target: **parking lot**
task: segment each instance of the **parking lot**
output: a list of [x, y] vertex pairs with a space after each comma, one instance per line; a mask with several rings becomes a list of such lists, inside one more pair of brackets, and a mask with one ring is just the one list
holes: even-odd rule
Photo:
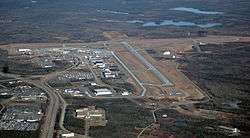
[[29, 105], [13, 105], [15, 106], [11, 106], [7, 107], [0, 120], [0, 130], [9, 130], [28, 131], [33, 131], [38, 129], [39, 127], [39, 123], [41, 119], [43, 114], [40, 107], [39, 106]]
[[33, 101], [37, 100], [42, 101], [46, 101], [47, 99], [47, 94], [46, 96], [45, 92], [38, 88], [23, 82], [19, 81], [6, 81], [8, 82], [1, 83], [2, 89], [0, 89], [0, 96], [13, 96], [16, 100], [21, 101]]

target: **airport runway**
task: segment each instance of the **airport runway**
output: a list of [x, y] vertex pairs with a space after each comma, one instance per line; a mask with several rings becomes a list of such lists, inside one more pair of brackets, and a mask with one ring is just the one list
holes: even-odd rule
[[156, 68], [150, 63], [135, 49], [129, 44], [126, 42], [122, 42], [122, 44], [126, 47], [128, 51], [135, 55], [147, 68], [152, 71], [157, 78], [164, 84], [162, 85], [168, 85], [166, 86], [173, 85], [168, 78], [167, 78]]
[[141, 97], [145, 96], [146, 90], [146, 88], [144, 87], [142, 82], [131, 72], [128, 68], [120, 59], [113, 51], [111, 52], [112, 54], [116, 59], [128, 72], [135, 80], [140, 86], [143, 90], [140, 96]]

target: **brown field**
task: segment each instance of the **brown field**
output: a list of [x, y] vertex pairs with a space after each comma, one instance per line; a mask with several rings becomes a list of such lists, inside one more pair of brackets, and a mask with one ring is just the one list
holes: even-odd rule
[[128, 36], [126, 34], [114, 31], [110, 31], [108, 32], [103, 32], [104, 37], [109, 38], [107, 39], [112, 40], [119, 39], [128, 38]]
[[127, 82], [128, 82], [134, 86], [134, 90], [133, 95], [139, 96], [142, 91], [143, 90], [135, 80], [131, 77], [130, 76], [127, 80]]
[[161, 88], [157, 86], [155, 86], [145, 85], [146, 90], [147, 88], [146, 96], [149, 97], [161, 97], [161, 96], [163, 93]]
[[118, 48], [120, 49], [116, 49], [116, 52], [119, 57], [129, 66], [130, 70], [134, 72], [137, 77], [143, 82], [145, 83], [156, 84], [160, 85], [161, 83], [159, 79], [149, 70], [132, 54], [124, 49], [125, 48]]
[[246, 37], [228, 36], [208, 36], [208, 37], [190, 38], [182, 38], [174, 39], [176, 38], [168, 39], [136, 39], [138, 38], [132, 39], [130, 40], [132, 45], [137, 46], [141, 48], [152, 48], [160, 50], [168, 49], [172, 50], [171, 49], [177, 52], [180, 52], [189, 50], [192, 48], [192, 44], [194, 44], [194, 42], [213, 43], [218, 43], [231, 42], [246, 41], [250, 41], [250, 37]]

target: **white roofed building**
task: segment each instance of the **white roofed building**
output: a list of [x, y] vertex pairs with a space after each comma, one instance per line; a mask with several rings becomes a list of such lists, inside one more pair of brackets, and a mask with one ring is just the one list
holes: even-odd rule
[[76, 117], [78, 118], [85, 119], [85, 121], [88, 121], [90, 126], [106, 126], [107, 120], [106, 121], [105, 110], [103, 109], [99, 109], [101, 108], [96, 109], [95, 106], [90, 106], [87, 108], [77, 109], [76, 112]]
[[98, 89], [94, 89], [96, 97], [97, 96], [108, 95], [112, 95], [112, 94], [111, 90], [110, 90], [106, 88], [102, 88]]

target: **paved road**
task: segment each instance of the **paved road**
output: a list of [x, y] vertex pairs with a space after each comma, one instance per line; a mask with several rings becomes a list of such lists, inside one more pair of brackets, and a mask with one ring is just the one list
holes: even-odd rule
[[[43, 125], [41, 133], [40, 138], [52, 138], [53, 136], [57, 113], [61, 105], [62, 112], [61, 110], [61, 115], [59, 125], [62, 130], [67, 130], [63, 127], [63, 123], [65, 114], [65, 109], [67, 105], [66, 103], [58, 92], [53, 89], [50, 85], [48, 85], [46, 81], [42, 82], [40, 80], [37, 84], [35, 83], [34, 85], [41, 88], [46, 91], [49, 96], [50, 101], [49, 104], [48, 109], [47, 107], [46, 119], [45, 123]], [[55, 72], [50, 75], [57, 75], [61, 73], [63, 73], [73, 68], [74, 68], [80, 64], [79, 61], [79, 59], [76, 59], [76, 63], [74, 65], [63, 71]]]
[[41, 88], [45, 91], [46, 91], [49, 96], [50, 101], [49, 102], [49, 106], [48, 104], [46, 115], [46, 119], [43, 125], [42, 126], [42, 130], [40, 136], [40, 138], [53, 138], [55, 122], [56, 122], [56, 117], [59, 107], [59, 100], [53, 89], [52, 89], [44, 84], [45, 83], [34, 83], [30, 82], [34, 85]]
[[129, 44], [126, 42], [122, 42], [122, 43], [128, 50], [130, 52], [136, 56], [147, 68], [148, 66], [148, 70], [149, 68], [154, 74], [163, 84], [168, 85], [173, 85], [168, 78], [164, 77], [166, 76], [164, 75], [156, 68], [149, 62], [135, 49]]
[[151, 124], [146, 127], [138, 134], [137, 138], [141, 138], [140, 137], [143, 133], [143, 132], [149, 128], [153, 125], [153, 123]]
[[13, 96], [12, 98], [1, 101], [1, 104], [0, 105], [2, 105], [2, 109], [1, 107], [0, 112], [1, 114], [4, 109], [5, 109], [5, 105], [6, 105], [13, 99], [15, 98]]

